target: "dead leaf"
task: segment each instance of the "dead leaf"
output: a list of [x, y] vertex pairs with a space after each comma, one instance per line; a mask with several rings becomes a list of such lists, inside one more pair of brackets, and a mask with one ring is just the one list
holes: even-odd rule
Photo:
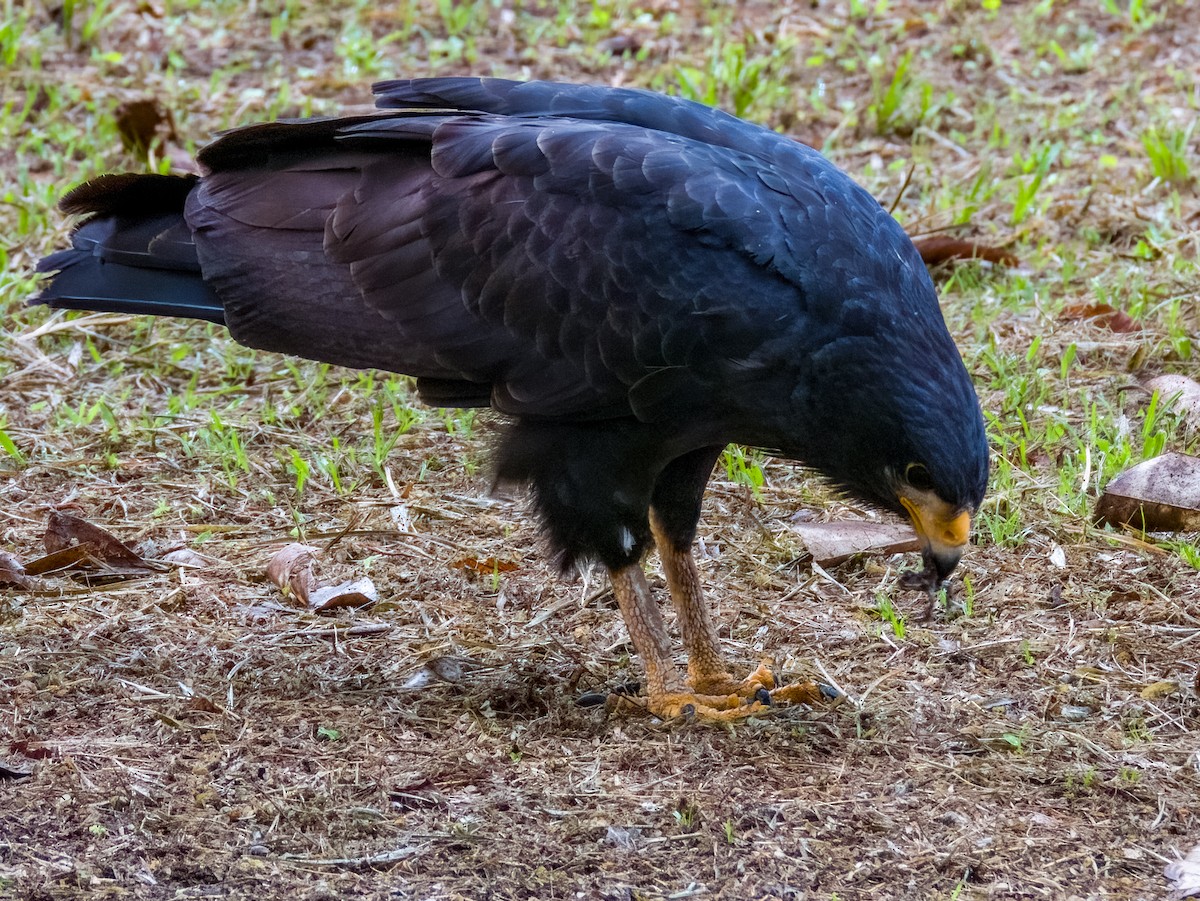
[[198, 695], [191, 698], [188, 704], [189, 709], [202, 712], [211, 713], [222, 713], [222, 709], [209, 699]]
[[400, 691], [415, 691], [423, 689], [437, 681], [453, 684], [462, 682], [469, 671], [475, 671], [481, 667], [467, 659], [440, 655], [429, 660], [400, 687]]
[[986, 245], [975, 241], [943, 235], [934, 235], [914, 240], [913, 242], [926, 266], [931, 267], [957, 259], [977, 259], [997, 265], [1015, 266], [1020, 264], [1016, 255], [1002, 248]]
[[442, 807], [446, 805], [445, 797], [429, 777], [420, 773], [403, 774], [397, 785], [388, 790], [388, 797], [393, 805], [402, 809], [409, 809], [415, 807]]
[[1141, 325], [1126, 313], [1117, 309], [1106, 303], [1088, 304], [1079, 303], [1067, 305], [1060, 313], [1060, 319], [1066, 321], [1084, 321], [1120, 334], [1141, 331]]
[[188, 548], [179, 548], [165, 554], [160, 558], [162, 562], [176, 566], [191, 569], [203, 569], [220, 563], [217, 559], [201, 554]]
[[876, 523], [861, 521], [837, 522], [795, 522], [791, 525], [817, 564], [821, 566], [832, 566], [858, 554], [884, 555], [919, 550], [920, 544], [912, 528], [906, 524]]
[[1141, 699], [1154, 700], [1169, 696], [1177, 691], [1179, 687], [1178, 684], [1172, 681], [1159, 681], [1146, 686], [1139, 692]]
[[270, 560], [267, 567], [267, 577], [286, 594], [291, 593], [305, 605], [309, 605], [311, 592], [316, 589], [317, 583], [312, 568], [319, 550], [313, 547], [297, 543], [291, 543], [279, 550]]
[[1191, 897], [1200, 897], [1200, 845], [1197, 845], [1183, 858], [1167, 865], [1164, 870], [1164, 874], [1171, 884], [1171, 898], [1177, 901]]
[[10, 742], [9, 749], [11, 753], [19, 754], [29, 759], [38, 760], [48, 759], [54, 756], [54, 751], [38, 742], [31, 741], [27, 739], [18, 739]]
[[1200, 383], [1186, 376], [1175, 374], [1164, 374], [1148, 380], [1144, 383], [1144, 387], [1151, 391], [1158, 391], [1166, 407], [1182, 415], [1191, 427], [1200, 427]]
[[322, 585], [316, 577], [313, 570], [319, 550], [311, 546], [294, 543], [286, 546], [273, 556], [267, 567], [268, 578], [283, 590], [285, 594], [290, 593], [314, 611], [332, 610], [341, 607], [360, 607], [375, 602], [379, 596], [371, 579], [362, 578], [332, 586]]
[[16, 557], [0, 550], [0, 585], [14, 586], [18, 588], [27, 589], [33, 585], [28, 577], [26, 569]]
[[35, 560], [26, 565], [25, 572], [30, 575], [39, 575], [71, 569], [85, 563], [94, 567], [97, 562], [86, 545], [74, 545], [62, 550], [53, 552]]
[[1200, 458], [1176, 453], [1168, 453], [1143, 462], [1120, 474], [1109, 483], [1096, 505], [1095, 515], [1098, 522], [1116, 525], [1128, 525], [1143, 531], [1188, 531], [1200, 529]]
[[321, 611], [343, 607], [361, 607], [375, 602], [378, 598], [377, 590], [370, 578], [362, 578], [357, 580], [344, 582], [338, 585], [321, 587], [311, 593], [309, 604], [313, 610]]
[[492, 557], [481, 559], [467, 556], [453, 561], [449, 565], [454, 568], [489, 574], [501, 572], [509, 572], [518, 569], [518, 563], [502, 560]]
[[600, 41], [597, 45], [598, 49], [609, 52], [614, 56], [619, 56], [627, 54], [636, 54], [642, 49], [644, 41], [641, 36], [633, 34], [617, 34]]
[[43, 543], [49, 553], [68, 549], [76, 545], [86, 548], [90, 555], [102, 563], [114, 566], [141, 569], [149, 568], [141, 556], [108, 532], [77, 517], [51, 510]]
[[118, 106], [114, 116], [119, 135], [126, 150], [139, 156], [144, 160], [155, 145], [165, 145], [171, 142], [177, 142], [178, 138], [171, 113], [154, 98], [144, 98], [125, 102]]

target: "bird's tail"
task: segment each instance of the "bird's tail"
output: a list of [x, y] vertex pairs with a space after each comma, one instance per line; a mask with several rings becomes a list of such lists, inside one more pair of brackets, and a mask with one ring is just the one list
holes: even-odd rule
[[37, 265], [38, 271], [53, 273], [33, 302], [57, 308], [186, 317], [224, 323], [224, 311], [220, 300], [203, 279], [192, 235], [184, 219], [185, 200], [197, 181], [195, 176], [119, 174], [103, 176], [71, 190], [59, 204], [65, 213], [90, 215], [72, 234], [72, 248], [46, 256]]

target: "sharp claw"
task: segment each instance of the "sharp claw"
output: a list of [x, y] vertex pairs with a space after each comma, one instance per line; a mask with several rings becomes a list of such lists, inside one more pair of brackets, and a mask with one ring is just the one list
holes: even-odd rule
[[623, 705], [633, 705], [663, 721], [683, 721], [687, 723], [734, 723], [759, 714], [766, 714], [776, 705], [769, 689], [759, 686], [750, 695], [733, 692], [713, 694], [682, 690], [671, 690], [653, 697], [632, 698], [624, 692], [631, 686], [622, 686], [607, 694], [587, 693], [577, 698], [577, 705], [585, 707], [598, 705], [604, 698], [610, 709], [626, 709]]

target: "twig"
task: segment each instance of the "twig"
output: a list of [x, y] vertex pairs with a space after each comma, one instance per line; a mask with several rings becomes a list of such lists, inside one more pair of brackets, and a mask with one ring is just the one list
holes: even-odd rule
[[292, 863], [302, 865], [340, 867], [350, 869], [358, 869], [391, 864], [407, 859], [427, 849], [428, 845], [408, 846], [364, 857], [348, 858], [311, 858], [288, 854], [281, 855], [280, 859]]

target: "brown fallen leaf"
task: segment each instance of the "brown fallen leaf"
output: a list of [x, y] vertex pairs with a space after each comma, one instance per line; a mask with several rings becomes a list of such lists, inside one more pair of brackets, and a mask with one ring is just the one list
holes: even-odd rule
[[10, 753], [19, 754], [29, 759], [38, 760], [48, 759], [54, 756], [54, 750], [38, 742], [27, 739], [16, 739], [11, 742], [9, 747]]
[[17, 558], [9, 553], [0, 551], [0, 585], [9, 586], [25, 589], [31, 588], [32, 584], [25, 568]]
[[1126, 313], [1117, 309], [1106, 303], [1087, 304], [1083, 303], [1068, 304], [1061, 312], [1059, 318], [1064, 321], [1086, 321], [1094, 325], [1118, 333], [1127, 333], [1141, 331], [1141, 325]]
[[291, 543], [279, 550], [270, 560], [267, 567], [267, 577], [286, 594], [291, 593], [307, 606], [310, 601], [311, 592], [317, 588], [317, 582], [312, 568], [319, 550], [313, 547], [297, 543]]
[[218, 707], [214, 702], [207, 698], [202, 696], [196, 695], [190, 699], [187, 706], [191, 710], [209, 713], [223, 713], [222, 708]]
[[986, 245], [975, 241], [943, 235], [934, 235], [913, 240], [913, 242], [927, 267], [933, 267], [953, 260], [964, 259], [978, 259], [997, 265], [1015, 266], [1020, 264], [1017, 256], [1004, 248]]
[[878, 523], [859, 521], [843, 521], [839, 522], [796, 522], [791, 525], [817, 564], [821, 566], [832, 566], [858, 554], [886, 555], [916, 550], [920, 548], [919, 542], [912, 528], [906, 524]]
[[450, 563], [449, 567], [487, 574], [499, 572], [509, 572], [518, 569], [518, 563], [502, 560], [492, 557], [481, 559], [469, 556], [456, 559]]
[[399, 687], [400, 691], [415, 691], [423, 689], [438, 681], [454, 684], [461, 683], [469, 677], [489, 668], [467, 658], [448, 656], [439, 656], [430, 659], [422, 664], [421, 668]]
[[323, 611], [343, 607], [361, 607], [375, 602], [378, 598], [378, 593], [372, 581], [366, 577], [355, 580], [344, 582], [338, 585], [321, 587], [312, 592], [309, 599], [309, 606], [316, 611]]
[[68, 549], [76, 545], [86, 548], [91, 556], [102, 563], [114, 566], [141, 569], [149, 568], [141, 556], [108, 532], [77, 517], [51, 510], [48, 518], [44, 541], [47, 552], [52, 553]]
[[294, 543], [284, 547], [273, 556], [267, 567], [268, 578], [286, 594], [292, 594], [313, 611], [324, 611], [346, 606], [358, 607], [373, 603], [377, 600], [378, 593], [370, 579], [364, 578], [331, 586], [321, 584], [314, 573], [314, 566], [320, 551], [315, 547]]
[[1144, 687], [1139, 693], [1140, 697], [1147, 700], [1156, 700], [1173, 694], [1180, 688], [1176, 682], [1164, 680], [1153, 683]]
[[98, 566], [98, 562], [92, 555], [88, 547], [84, 545], [73, 545], [73, 546], [48, 554], [29, 563], [25, 567], [25, 572], [29, 575], [40, 575], [72, 569], [84, 565], [94, 567]]
[[636, 54], [643, 48], [644, 40], [642, 36], [634, 34], [617, 34], [597, 42], [597, 47], [602, 51], [606, 51], [615, 56], [619, 56], [627, 54]]
[[164, 145], [178, 140], [172, 114], [157, 100], [150, 97], [125, 102], [119, 105], [114, 116], [119, 135], [125, 148], [145, 160], [155, 145]]
[[1151, 391], [1158, 391], [1163, 402], [1169, 408], [1182, 415], [1191, 427], [1200, 427], [1200, 383], [1186, 376], [1177, 374], [1165, 374], [1149, 379], [1144, 383], [1144, 387]]
[[1116, 525], [1128, 525], [1143, 531], [1188, 531], [1200, 529], [1200, 458], [1176, 453], [1168, 453], [1143, 462], [1120, 474], [1110, 482], [1096, 504], [1095, 515], [1098, 522]]

